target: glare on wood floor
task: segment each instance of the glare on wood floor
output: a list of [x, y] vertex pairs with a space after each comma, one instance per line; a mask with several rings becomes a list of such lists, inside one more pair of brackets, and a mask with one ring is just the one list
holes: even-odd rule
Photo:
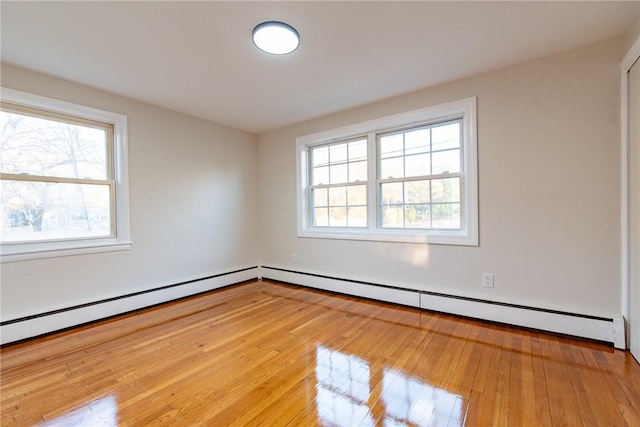
[[547, 425], [640, 426], [640, 366], [629, 353], [603, 345], [410, 308], [265, 281], [234, 286], [56, 334], [1, 348], [1, 426], [58, 425], [148, 426], [153, 425], [190, 426], [357, 426], [543, 426]]

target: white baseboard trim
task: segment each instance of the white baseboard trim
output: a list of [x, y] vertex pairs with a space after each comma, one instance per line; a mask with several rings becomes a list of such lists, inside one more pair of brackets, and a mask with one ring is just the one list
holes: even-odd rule
[[96, 302], [81, 305], [11, 320], [3, 320], [0, 324], [0, 344], [5, 344], [38, 336], [52, 332], [76, 326], [162, 303], [254, 279], [258, 277], [258, 267], [249, 267], [244, 269], [188, 281], [174, 285], [170, 285]]
[[393, 286], [387, 286], [359, 281], [271, 267], [250, 267], [245, 269], [158, 288], [110, 299], [12, 320], [3, 320], [0, 324], [0, 345], [34, 337], [147, 307], [257, 278], [265, 278], [323, 290], [458, 315], [612, 343], [616, 348], [625, 349], [624, 321], [621, 314], [613, 315], [611, 319], [565, 313], [537, 308], [502, 304], [455, 296], [430, 293]]
[[487, 302], [454, 298], [447, 296], [427, 294], [420, 294], [421, 308], [502, 323], [556, 333], [613, 343], [615, 346], [619, 345], [615, 335], [615, 326], [614, 318], [606, 319], [587, 316], [577, 316], [570, 313], [561, 313], [542, 310], [532, 307], [517, 307], [505, 305], [498, 305]]
[[613, 315], [609, 318], [562, 312], [535, 307], [528, 307], [512, 304], [508, 304], [427, 292], [359, 281], [273, 267], [261, 266], [260, 277], [323, 290], [362, 297], [441, 312], [539, 330], [612, 343], [616, 348], [625, 349], [624, 323], [621, 315]]
[[262, 278], [333, 292], [367, 298], [409, 306], [420, 307], [420, 294], [416, 291], [398, 288], [377, 286], [359, 282], [307, 273], [293, 271], [277, 268], [262, 266]]

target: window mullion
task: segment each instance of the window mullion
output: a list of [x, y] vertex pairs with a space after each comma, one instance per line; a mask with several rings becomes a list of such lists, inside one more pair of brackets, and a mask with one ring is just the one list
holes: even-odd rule
[[372, 132], [367, 135], [367, 156], [368, 160], [367, 164], [368, 168], [367, 199], [367, 228], [371, 230], [377, 229], [378, 225], [378, 207], [379, 203], [378, 199], [379, 195], [377, 180], [377, 172], [379, 168], [379, 162], [377, 154], [377, 143], [376, 134]]

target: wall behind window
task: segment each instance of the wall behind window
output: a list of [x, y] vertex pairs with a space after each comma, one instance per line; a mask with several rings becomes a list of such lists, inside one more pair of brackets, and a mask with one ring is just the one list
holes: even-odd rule
[[[261, 263], [265, 265], [419, 289], [595, 315], [620, 313], [619, 64], [622, 54], [622, 39], [616, 39], [443, 85], [260, 135], [258, 141], [258, 205], [263, 214], [258, 217]], [[462, 98], [478, 96], [478, 126], [480, 247], [468, 247], [298, 238], [296, 234], [295, 137]], [[481, 272], [495, 273], [495, 289], [481, 288]], [[292, 253], [298, 253], [298, 263], [292, 264]]]
[[2, 320], [157, 287], [256, 265], [255, 225], [256, 175], [256, 139], [255, 135], [22, 69], [3, 63], [2, 68], [2, 86], [128, 115], [129, 143], [130, 221], [133, 246], [131, 251], [86, 255], [2, 264]]

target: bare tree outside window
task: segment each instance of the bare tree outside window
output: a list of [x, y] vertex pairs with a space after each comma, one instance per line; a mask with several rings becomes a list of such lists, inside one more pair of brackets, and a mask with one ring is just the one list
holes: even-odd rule
[[1, 239], [3, 243], [99, 237], [111, 236], [113, 232], [112, 217], [112, 205], [114, 186], [109, 156], [113, 131], [112, 125], [53, 114], [4, 104], [0, 113]]

